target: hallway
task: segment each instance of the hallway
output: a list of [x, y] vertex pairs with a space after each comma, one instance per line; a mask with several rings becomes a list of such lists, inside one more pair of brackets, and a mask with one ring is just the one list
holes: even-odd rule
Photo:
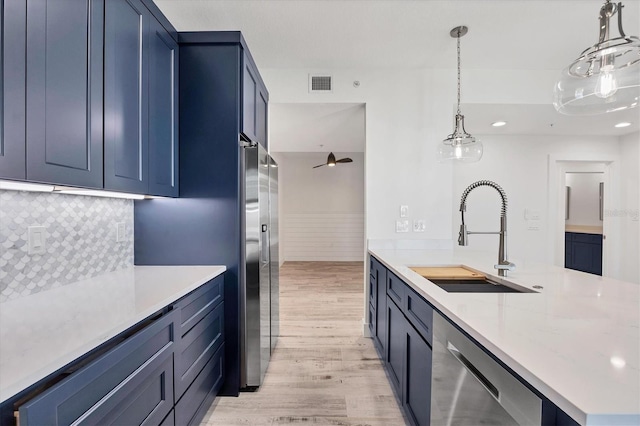
[[286, 262], [280, 270], [280, 303], [281, 335], [271, 361], [262, 387], [256, 392], [242, 392], [238, 398], [219, 398], [204, 419], [202, 424], [223, 426], [246, 425], [256, 426], [290, 424], [382, 426], [403, 426], [405, 422], [371, 339], [362, 337], [362, 321], [364, 301], [363, 282], [363, 262]]

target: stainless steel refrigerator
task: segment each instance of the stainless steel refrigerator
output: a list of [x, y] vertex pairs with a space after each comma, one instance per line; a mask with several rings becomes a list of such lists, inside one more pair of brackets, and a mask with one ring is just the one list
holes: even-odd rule
[[244, 275], [241, 279], [241, 297], [240, 301], [241, 317], [241, 388], [250, 389], [261, 385], [279, 334], [279, 302], [278, 209], [278, 166], [261, 145], [246, 140], [242, 142], [244, 147], [244, 189], [245, 193], [244, 230], [245, 243], [244, 258]]

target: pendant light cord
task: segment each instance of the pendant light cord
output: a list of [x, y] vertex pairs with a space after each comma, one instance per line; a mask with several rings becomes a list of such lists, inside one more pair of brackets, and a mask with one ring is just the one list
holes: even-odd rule
[[457, 115], [461, 115], [460, 106], [461, 97], [460, 93], [461, 81], [461, 72], [460, 45], [460, 30], [458, 30], [457, 43]]

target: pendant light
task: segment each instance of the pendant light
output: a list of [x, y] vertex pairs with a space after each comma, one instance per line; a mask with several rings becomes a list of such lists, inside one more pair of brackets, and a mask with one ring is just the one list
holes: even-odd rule
[[439, 146], [438, 153], [438, 159], [442, 162], [450, 160], [461, 162], [476, 162], [481, 159], [483, 152], [483, 148], [481, 142], [467, 132], [464, 126], [464, 117], [461, 113], [460, 107], [461, 91], [461, 80], [460, 76], [461, 72], [460, 61], [460, 38], [468, 32], [467, 26], [459, 26], [454, 28], [450, 32], [450, 36], [457, 39], [457, 110], [455, 118], [455, 125], [454, 132], [448, 136]]
[[[554, 105], [558, 112], [569, 115], [594, 115], [637, 107], [640, 95], [640, 39], [636, 36], [627, 36], [622, 29], [622, 3], [612, 3], [606, 0], [600, 11], [599, 18], [600, 32], [598, 42], [581, 53], [579, 57], [563, 70], [562, 74], [554, 89]], [[610, 21], [616, 14], [619, 35], [613, 38], [609, 35], [612, 25]]]

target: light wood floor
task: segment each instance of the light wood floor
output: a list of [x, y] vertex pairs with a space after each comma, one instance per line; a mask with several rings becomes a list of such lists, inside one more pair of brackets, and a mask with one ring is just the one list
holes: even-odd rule
[[280, 270], [280, 303], [281, 335], [271, 361], [263, 384], [257, 392], [242, 392], [238, 398], [228, 397], [218, 398], [205, 417], [202, 425], [248, 425], [255, 426], [289, 424], [384, 426], [401, 426], [406, 424], [371, 339], [362, 337], [362, 322], [364, 301], [363, 280], [363, 262], [286, 262]]

